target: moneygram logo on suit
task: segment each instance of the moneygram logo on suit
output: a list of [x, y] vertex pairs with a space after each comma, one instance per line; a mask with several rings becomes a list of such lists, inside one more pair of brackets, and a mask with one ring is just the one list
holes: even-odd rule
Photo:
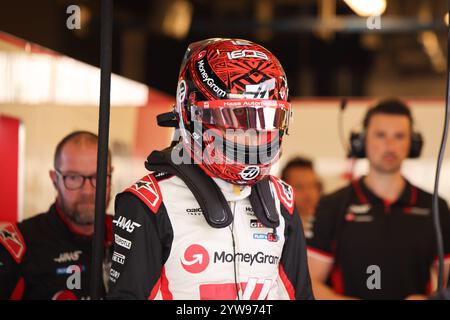
[[[255, 263], [270, 264], [277, 265], [279, 261], [279, 256], [267, 255], [260, 251], [256, 253], [242, 253], [238, 252], [234, 253], [228, 253], [224, 251], [219, 252], [215, 251], [213, 258], [213, 263], [233, 263], [231, 262], [247, 263], [251, 266]], [[181, 258], [181, 265], [187, 272], [196, 274], [204, 271], [208, 266], [210, 262], [210, 257], [208, 251], [202, 246], [197, 244], [193, 244], [186, 249], [184, 254]]]
[[[223, 283], [201, 284], [199, 290], [201, 300], [217, 299], [224, 300], [233, 300], [237, 298], [237, 291], [239, 291], [242, 299], [247, 300], [266, 300], [273, 281], [270, 279], [260, 279], [257, 277], [250, 277], [246, 282], [232, 283]], [[224, 251], [219, 252], [214, 251], [212, 263], [248, 263], [251, 267], [254, 263], [261, 264], [268, 264], [277, 265], [280, 257], [266, 254], [260, 251], [256, 253], [228, 253]], [[202, 245], [195, 244], [188, 246], [180, 260], [182, 267], [188, 272], [194, 274], [198, 274], [206, 270], [211, 261], [210, 254]]]

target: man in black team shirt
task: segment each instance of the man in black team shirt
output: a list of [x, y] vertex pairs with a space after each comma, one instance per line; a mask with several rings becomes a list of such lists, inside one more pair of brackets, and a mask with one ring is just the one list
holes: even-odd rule
[[[313, 235], [308, 244], [308, 261], [315, 296], [319, 299], [343, 299], [350, 298], [373, 299], [402, 299], [416, 297], [430, 293], [435, 285], [436, 271], [436, 249], [431, 210], [432, 196], [413, 185], [401, 175], [401, 164], [417, 146], [412, 129], [413, 120], [409, 108], [398, 100], [385, 100], [369, 110], [364, 119], [364, 150], [369, 162], [369, 174], [332, 194], [325, 197], [319, 203], [313, 228]], [[445, 275], [447, 279], [450, 259], [450, 215], [446, 201], [439, 199], [440, 216], [445, 245], [446, 261]]]
[[[89, 299], [92, 237], [94, 226], [94, 211], [96, 178], [97, 147], [98, 137], [90, 132], [78, 131], [67, 136], [57, 145], [54, 161], [54, 169], [50, 171], [50, 177], [57, 192], [57, 198], [46, 213], [37, 215], [18, 224], [0, 223], [0, 299], [47, 299], [66, 300]], [[112, 218], [106, 215], [105, 263], [103, 268], [108, 269], [109, 261], [109, 247], [111, 242]], [[107, 190], [107, 201], [109, 203], [110, 185], [108, 177]], [[111, 167], [109, 162], [107, 174], [111, 174]]]

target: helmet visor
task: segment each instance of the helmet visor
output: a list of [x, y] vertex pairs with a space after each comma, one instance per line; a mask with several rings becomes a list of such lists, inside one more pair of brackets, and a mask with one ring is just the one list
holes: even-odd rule
[[240, 100], [232, 100], [222, 100], [204, 101], [196, 102], [195, 105], [191, 105], [191, 120], [215, 126], [226, 129], [241, 129], [245, 130], [249, 129], [262, 130], [286, 130], [289, 124], [289, 119], [291, 115], [291, 108], [290, 103], [283, 101], [258, 99]]

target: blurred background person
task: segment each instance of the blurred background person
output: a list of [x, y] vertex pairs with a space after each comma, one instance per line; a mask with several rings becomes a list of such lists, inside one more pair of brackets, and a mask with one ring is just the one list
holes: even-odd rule
[[[66, 300], [89, 299], [92, 238], [94, 230], [95, 208], [95, 197], [98, 137], [94, 134], [86, 131], [76, 131], [63, 138], [56, 148], [54, 159], [54, 169], [48, 173], [57, 193], [56, 199], [47, 212], [35, 216], [17, 224], [0, 223], [0, 299], [47, 299]], [[105, 249], [108, 253], [111, 240], [112, 218], [107, 214], [105, 238]], [[110, 199], [111, 162], [109, 159], [106, 199], [107, 206]], [[105, 253], [104, 269], [108, 273], [109, 254]]]
[[[352, 297], [366, 299], [399, 299], [410, 298], [429, 293], [433, 290], [436, 271], [436, 245], [431, 211], [432, 195], [411, 184], [401, 173], [402, 164], [406, 158], [420, 155], [420, 147], [414, 137], [413, 119], [409, 108], [400, 100], [385, 100], [380, 102], [366, 113], [363, 123], [364, 131], [361, 136], [362, 156], [367, 156], [369, 163], [369, 173], [347, 186], [321, 199], [317, 209], [313, 230], [313, 237], [309, 239], [308, 258], [314, 292], [317, 299], [347, 299]], [[446, 202], [440, 198], [440, 219], [445, 245], [445, 253], [450, 255], [450, 213]], [[445, 275], [448, 275], [450, 259], [446, 259]]]
[[312, 160], [302, 157], [297, 157], [290, 160], [283, 168], [281, 174], [281, 179], [285, 181], [295, 189], [296, 193], [295, 201], [304, 229], [306, 238], [310, 238], [312, 236], [311, 229], [315, 211], [322, 192], [322, 184], [315, 170]]

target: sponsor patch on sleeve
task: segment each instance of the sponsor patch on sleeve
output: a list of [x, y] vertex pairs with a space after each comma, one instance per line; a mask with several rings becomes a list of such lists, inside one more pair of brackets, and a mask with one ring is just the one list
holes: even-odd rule
[[19, 230], [15, 224], [11, 223], [0, 223], [0, 242], [8, 251], [17, 263], [20, 263], [25, 253], [26, 245], [25, 247], [25, 242]]
[[285, 207], [291, 216], [293, 213], [294, 209], [294, 205], [295, 193], [292, 187], [291, 186], [280, 179], [274, 176], [270, 176], [271, 180], [274, 184], [277, 195], [280, 201]]
[[162, 197], [160, 189], [157, 182], [155, 178], [152, 174], [148, 174], [138, 181], [133, 185], [125, 190], [125, 192], [130, 192], [134, 194], [142, 200], [150, 209], [154, 214], [156, 214], [162, 202]]

